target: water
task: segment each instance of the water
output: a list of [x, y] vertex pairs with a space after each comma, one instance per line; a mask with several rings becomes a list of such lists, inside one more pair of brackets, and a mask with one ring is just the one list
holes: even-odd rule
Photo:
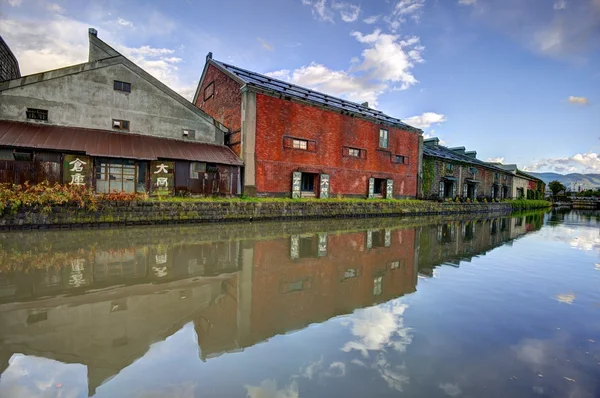
[[309, 397], [600, 397], [600, 214], [571, 212], [488, 219], [391, 219], [268, 224], [224, 225], [17, 233], [0, 234], [0, 397], [229, 397], [280, 398]]

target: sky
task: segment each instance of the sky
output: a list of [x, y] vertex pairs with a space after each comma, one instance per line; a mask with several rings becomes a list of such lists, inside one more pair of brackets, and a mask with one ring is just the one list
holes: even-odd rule
[[279, 0], [173, 0], [169, 1], [109, 0], [72, 1], [68, 0], [0, 0], [0, 33], [18, 59], [23, 76], [87, 61], [89, 27], [97, 28], [99, 37], [188, 99], [192, 98], [209, 51], [215, 59], [357, 102], [363, 102], [423, 130], [426, 137], [439, 137], [446, 146], [461, 146], [477, 151], [479, 159], [515, 164], [527, 171], [540, 171], [600, 173], [600, 0]]

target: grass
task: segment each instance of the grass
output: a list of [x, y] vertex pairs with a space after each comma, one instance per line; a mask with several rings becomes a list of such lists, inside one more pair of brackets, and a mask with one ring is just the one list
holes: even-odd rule
[[551, 207], [551, 202], [544, 200], [534, 200], [519, 199], [515, 200], [511, 200], [506, 203], [510, 203], [513, 209], [522, 211], [523, 210], [536, 209], [543, 208], [547, 208]]

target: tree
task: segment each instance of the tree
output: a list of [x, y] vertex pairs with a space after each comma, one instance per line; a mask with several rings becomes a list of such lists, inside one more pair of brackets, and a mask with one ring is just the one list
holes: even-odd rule
[[548, 185], [549, 189], [552, 191], [553, 195], [557, 195], [560, 191], [565, 190], [566, 192], [566, 187], [560, 182], [556, 180], [555, 181], [551, 181]]

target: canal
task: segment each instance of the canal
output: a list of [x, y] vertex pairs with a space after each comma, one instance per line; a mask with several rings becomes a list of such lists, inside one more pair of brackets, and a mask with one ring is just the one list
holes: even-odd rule
[[0, 233], [0, 397], [230, 397], [275, 398], [316, 397], [600, 397], [600, 212], [548, 212], [534, 212], [506, 217], [410, 218], [132, 228], [96, 230]]

